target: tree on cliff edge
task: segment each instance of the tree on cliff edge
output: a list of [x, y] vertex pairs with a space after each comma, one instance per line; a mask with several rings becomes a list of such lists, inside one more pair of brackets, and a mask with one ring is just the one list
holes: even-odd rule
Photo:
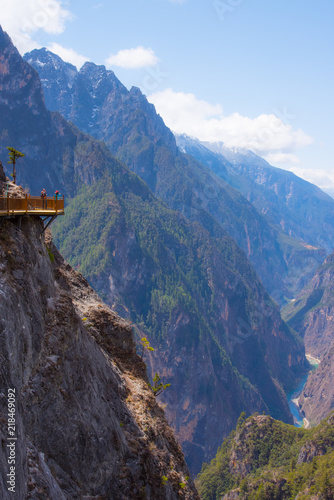
[[21, 157], [24, 157], [25, 155], [26, 154], [22, 153], [11, 147], [7, 147], [7, 148], [9, 151], [9, 155], [10, 161], [9, 159], [8, 163], [13, 164], [13, 175], [12, 173], [14, 184], [16, 184], [16, 167], [15, 169], [16, 164], [16, 160]]

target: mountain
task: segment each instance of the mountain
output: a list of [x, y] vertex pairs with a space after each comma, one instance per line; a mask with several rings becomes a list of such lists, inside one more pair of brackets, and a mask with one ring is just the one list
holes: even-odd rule
[[[243, 252], [228, 235], [217, 230], [219, 239], [199, 224], [190, 222], [179, 213], [171, 210], [153, 194], [149, 187], [123, 164], [116, 160], [102, 143], [82, 133], [58, 114], [46, 111], [37, 73], [19, 55], [7, 36], [2, 33], [2, 57], [7, 71], [0, 71], [0, 85], [9, 89], [10, 101], [16, 98], [9, 80], [23, 78], [17, 87], [17, 102], [22, 102], [22, 112], [17, 104], [14, 112], [3, 104], [0, 115], [1, 130], [7, 125], [7, 138], [16, 137], [15, 119], [24, 113], [25, 120], [14, 145], [26, 154], [17, 170], [19, 178], [34, 191], [47, 181], [70, 195], [65, 214], [54, 229], [66, 258], [81, 271], [114, 309], [134, 322], [137, 339], [147, 335], [156, 352], [149, 359], [152, 374], [157, 372], [172, 386], [164, 394], [167, 415], [182, 443], [191, 469], [198, 471], [204, 458], [211, 458], [223, 436], [229, 432], [243, 409], [249, 413], [266, 410], [289, 423], [292, 419], [283, 390], [289, 390], [307, 368], [303, 346], [282, 321], [277, 307], [269, 297]], [[40, 117], [37, 132], [33, 127], [35, 114]], [[35, 101], [31, 89], [38, 88], [40, 96]], [[34, 168], [39, 177], [29, 176]], [[3, 152], [8, 142], [1, 142]]]
[[334, 247], [334, 199], [325, 193], [316, 186], [300, 178], [291, 172], [273, 167], [263, 159], [248, 150], [227, 148], [223, 143], [200, 142], [184, 135], [176, 136], [178, 146], [185, 152], [190, 154], [213, 170], [218, 175], [239, 191], [266, 217], [268, 221], [285, 233], [309, 245], [324, 248], [327, 253], [331, 253]]
[[174, 136], [140, 90], [134, 87], [129, 91], [119, 82], [114, 73], [92, 63], [86, 63], [74, 77], [72, 67], [45, 49], [39, 49], [25, 55], [25, 59], [38, 71], [42, 82], [48, 109], [59, 112], [82, 130], [105, 142], [111, 152], [144, 180], [153, 192], [171, 208], [180, 211], [191, 221], [200, 222], [214, 237], [223, 238], [226, 231], [246, 253], [270, 294], [281, 304], [294, 297], [305, 284], [304, 275], [310, 276], [312, 272], [323, 260], [325, 255], [322, 250], [280, 234], [251, 204], [225, 181], [217, 177], [210, 169], [179, 151]]
[[[0, 456], [0, 495], [3, 500], [28, 498], [58, 500], [86, 498], [149, 499], [199, 499], [180, 447], [161, 409], [148, 385], [146, 366], [137, 354], [131, 326], [107, 307], [82, 276], [76, 272], [63, 260], [47, 234], [45, 242], [42, 234], [43, 224], [39, 216], [5, 219], [1, 218], [0, 235], [1, 277], [0, 289], [1, 335], [0, 407], [2, 452]], [[16, 423], [8, 427], [9, 415]]]
[[163, 398], [167, 405], [166, 412], [182, 443], [191, 469], [197, 471], [202, 460], [216, 451], [218, 435], [225, 435], [244, 407], [248, 413], [265, 410], [285, 421], [292, 421], [282, 389], [292, 387], [306, 366], [303, 361], [303, 348], [280, 319], [279, 311], [265, 291], [243, 253], [228, 236], [224, 241], [212, 239], [207, 231], [197, 224], [191, 224], [180, 215], [164, 206], [138, 178], [123, 168], [117, 167], [101, 180], [84, 189], [67, 207], [65, 215], [53, 231], [66, 258], [83, 272], [93, 286], [102, 292], [105, 299], [117, 311], [135, 323], [141, 337], [147, 336], [156, 350], [156, 357], [151, 359], [152, 375], [157, 370], [172, 386]]
[[214, 459], [208, 464], [204, 464], [196, 482], [202, 500], [235, 500], [239, 499], [256, 500], [288, 500], [292, 498], [297, 499], [321, 500], [332, 499], [334, 494], [334, 414], [325, 420], [317, 427], [311, 430], [299, 429], [274, 420], [267, 416], [255, 415], [245, 420], [245, 416], [241, 415], [237, 427], [223, 443]]

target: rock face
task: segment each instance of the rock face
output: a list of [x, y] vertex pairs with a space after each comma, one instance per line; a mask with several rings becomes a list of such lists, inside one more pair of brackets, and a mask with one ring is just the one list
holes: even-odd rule
[[4, 182], [6, 181], [6, 177], [4, 172], [2, 163], [0, 160], [0, 182]]
[[334, 317], [334, 254], [331, 254], [317, 271], [312, 279], [298, 296], [295, 301], [287, 305], [283, 310], [283, 315], [289, 325], [293, 328], [303, 337], [307, 353], [321, 360], [320, 364], [316, 370], [311, 373], [299, 399], [299, 404], [307, 419], [313, 424], [319, 423], [334, 407]]
[[170, 208], [178, 210], [191, 220], [199, 222], [215, 237], [220, 237], [224, 231], [234, 238], [247, 255], [270, 294], [280, 303], [285, 303], [287, 297], [291, 299], [304, 284], [301, 276], [306, 265], [297, 265], [289, 267], [291, 251], [296, 245], [300, 253], [295, 260], [299, 263], [302, 252], [307, 253], [313, 271], [323, 260], [326, 254], [318, 248], [306, 247], [290, 238], [289, 242], [282, 242], [278, 231], [252, 205], [223, 179], [218, 178], [213, 172], [178, 149], [173, 135], [139, 89], [133, 88], [129, 91], [119, 82], [114, 73], [92, 63], [86, 63], [74, 77], [70, 66], [44, 48], [25, 55], [25, 59], [38, 71], [42, 81], [48, 108], [59, 112], [74, 123], [83, 131], [106, 143], [110, 151], [146, 182], [155, 194], [166, 202]]
[[299, 399], [299, 405], [301, 410], [312, 425], [317, 424], [324, 418], [328, 416], [334, 407], [334, 347], [333, 342], [331, 347], [325, 355], [324, 355], [318, 368], [309, 375], [307, 382]]
[[289, 325], [297, 331], [304, 339], [306, 351], [316, 357], [322, 359], [327, 353], [334, 340], [334, 254], [331, 254], [325, 261], [323, 265], [318, 269], [313, 278], [305, 287], [295, 300], [284, 308], [283, 314]]
[[146, 367], [136, 353], [131, 327], [104, 304], [83, 278], [67, 265], [50, 241], [46, 246], [41, 235], [42, 223], [39, 219], [23, 218], [19, 226], [16, 220], [6, 222], [0, 228], [0, 296], [1, 320], [0, 324], [1, 362], [0, 382], [1, 396], [0, 401], [2, 449], [0, 455], [1, 478], [0, 485], [0, 497], [5, 500], [13, 498], [5, 479], [8, 471], [7, 395], [15, 390], [16, 428], [15, 457], [16, 498], [47, 498], [51, 500], [84, 498], [159, 499], [198, 498], [181, 450], [164, 416], [147, 384]]

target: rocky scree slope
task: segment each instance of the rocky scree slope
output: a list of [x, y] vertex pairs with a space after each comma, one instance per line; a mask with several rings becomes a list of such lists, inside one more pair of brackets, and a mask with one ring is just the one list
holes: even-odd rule
[[[41, 96], [37, 104], [29, 89], [41, 89], [37, 74], [20, 56], [3, 31], [1, 39], [2, 55], [6, 70], [1, 73], [1, 81], [7, 93], [9, 105], [3, 105], [3, 127], [8, 126], [8, 136], [18, 141], [16, 147], [28, 154], [22, 161], [19, 174], [28, 185], [30, 181], [26, 160], [31, 160], [32, 171], [40, 172], [39, 180], [33, 179], [32, 188], [45, 180], [70, 194], [71, 200], [57, 230], [63, 249], [75, 267], [79, 267], [114, 309], [134, 320], [140, 335], [144, 332], [157, 349], [155, 358], [151, 360], [152, 371], [157, 369], [173, 387], [166, 392], [168, 416], [181, 440], [192, 470], [199, 470], [203, 459], [212, 457], [221, 439], [233, 428], [240, 412], [269, 411], [277, 417], [289, 421], [291, 417], [282, 387], [287, 390], [305, 370], [306, 365], [303, 348], [282, 322], [277, 308], [266, 293], [243, 253], [227, 235], [215, 239], [198, 224], [190, 224], [179, 214], [168, 210], [139, 178], [113, 157], [103, 144], [83, 134], [57, 114], [47, 113]], [[22, 102], [22, 112], [27, 118], [22, 124], [22, 138], [16, 137], [15, 116], [21, 113], [15, 102]], [[32, 115], [39, 114], [40, 137], [29, 125]], [[11, 79], [15, 82], [21, 73], [26, 76], [17, 87], [18, 99], [11, 89]], [[194, 370], [198, 375], [197, 380], [193, 376]], [[49, 129], [50, 135], [43, 135]]]
[[307, 430], [287, 425], [263, 415], [255, 415], [245, 420], [244, 415], [239, 418], [237, 429], [224, 441], [217, 454], [210, 464], [204, 464], [202, 471], [195, 480], [202, 500], [260, 500], [280, 500], [301, 499], [326, 500], [334, 497], [334, 415], [331, 416], [314, 429]]
[[[173, 135], [139, 89], [133, 88], [129, 91], [121, 84], [112, 71], [107, 71], [104, 66], [97, 66], [92, 63], [86, 63], [74, 77], [72, 67], [44, 48], [25, 55], [25, 59], [38, 71], [42, 81], [47, 105], [49, 109], [60, 112], [65, 118], [71, 120], [83, 131], [105, 142], [113, 154], [144, 180], [156, 195], [165, 201], [169, 207], [178, 210], [191, 220], [199, 222], [215, 237], [223, 237], [224, 231], [237, 241], [253, 264], [270, 294], [281, 303], [285, 302], [285, 297], [291, 298], [305, 283], [300, 284], [301, 272], [289, 272], [287, 255], [295, 245], [290, 245], [288, 250], [278, 240], [279, 234], [251, 204], [234, 189], [203, 165], [190, 156], [182, 153], [178, 149]], [[306, 248], [295, 242], [299, 250], [307, 254], [313, 271], [324, 258], [324, 253], [316, 249]], [[294, 263], [295, 269], [302, 255], [305, 262], [307, 257], [301, 253]]]
[[13, 498], [6, 485], [7, 463], [7, 394], [9, 387], [16, 390], [16, 498], [61, 500], [86, 498], [149, 499], [194, 499], [198, 498], [180, 447], [147, 383], [146, 366], [137, 355], [131, 327], [104, 304], [83, 277], [67, 265], [49, 239], [45, 245], [41, 235], [42, 223], [38, 218], [23, 218], [20, 230], [16, 220], [6, 221], [0, 226], [0, 251], [1, 257], [0, 278], [1, 307], [0, 339], [1, 347], [0, 398], [1, 466], [0, 495], [3, 500]]

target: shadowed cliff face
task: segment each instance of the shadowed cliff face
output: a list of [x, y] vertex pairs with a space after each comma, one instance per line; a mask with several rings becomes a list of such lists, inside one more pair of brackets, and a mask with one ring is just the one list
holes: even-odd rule
[[[0, 227], [0, 312], [0, 345], [1, 361], [0, 384], [1, 395], [0, 404], [2, 446], [0, 456], [1, 475], [0, 496], [5, 500], [13, 498], [5, 482], [7, 471], [7, 389], [16, 389], [16, 498], [47, 498], [51, 500], [88, 498], [157, 499], [198, 498], [180, 448], [160, 408], [147, 385], [146, 367], [137, 355], [131, 329], [127, 323], [109, 309], [89, 286], [83, 277], [72, 270], [64, 261], [50, 241], [47, 248], [41, 236], [42, 222], [24, 218], [20, 229], [16, 221], [7, 221]], [[167, 478], [164, 486], [162, 476]]]

